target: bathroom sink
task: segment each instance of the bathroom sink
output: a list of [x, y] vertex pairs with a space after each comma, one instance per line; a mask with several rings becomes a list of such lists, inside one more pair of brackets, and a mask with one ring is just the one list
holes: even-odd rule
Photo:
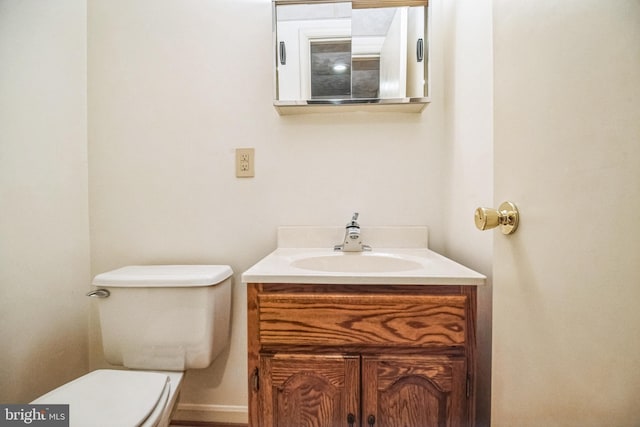
[[387, 285], [391, 284], [442, 285], [480, 285], [484, 283], [485, 277], [453, 261], [425, 248], [398, 248], [374, 249], [370, 252], [336, 252], [328, 248], [278, 248], [242, 274], [242, 281], [246, 283], [306, 283], [329, 284], [376, 284]]
[[353, 273], [377, 273], [398, 272], [414, 270], [422, 268], [423, 264], [391, 254], [361, 252], [363, 253], [337, 253], [330, 255], [325, 255], [313, 256], [296, 259], [291, 262], [292, 267], [306, 270], [328, 272]]
[[411, 227], [381, 227], [361, 228], [366, 242], [373, 249], [360, 252], [335, 251], [334, 246], [344, 240], [345, 231], [344, 227], [278, 227], [278, 245], [276, 249], [257, 262], [242, 274], [242, 283], [279, 284], [399, 285], [481, 285], [485, 283], [485, 277], [427, 248], [427, 227]]

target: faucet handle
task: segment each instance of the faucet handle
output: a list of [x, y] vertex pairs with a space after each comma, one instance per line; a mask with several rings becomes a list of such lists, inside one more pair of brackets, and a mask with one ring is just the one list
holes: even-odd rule
[[351, 221], [345, 226], [350, 227], [359, 227], [359, 224], [357, 223], [357, 219], [359, 215], [359, 213], [357, 212], [355, 212], [352, 217]]

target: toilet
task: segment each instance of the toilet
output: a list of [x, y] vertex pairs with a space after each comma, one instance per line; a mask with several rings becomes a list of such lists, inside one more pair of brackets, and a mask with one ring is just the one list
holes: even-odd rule
[[102, 369], [94, 371], [63, 385], [31, 402], [33, 404], [68, 404], [70, 426], [129, 426], [169, 426], [171, 413], [176, 403], [185, 370], [207, 368], [229, 343], [232, 269], [227, 265], [155, 265], [151, 266], [129, 266], [97, 275], [92, 282], [97, 288], [86, 295], [97, 298], [100, 318], [104, 356], [108, 363], [129, 369]]

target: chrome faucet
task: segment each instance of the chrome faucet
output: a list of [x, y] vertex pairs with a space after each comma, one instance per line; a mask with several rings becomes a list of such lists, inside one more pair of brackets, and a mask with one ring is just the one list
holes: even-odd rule
[[360, 252], [368, 250], [372, 250], [370, 246], [362, 244], [360, 230], [360, 226], [357, 221], [359, 213], [355, 212], [349, 224], [348, 222], [345, 229], [345, 235], [342, 244], [334, 245], [334, 251], [356, 252]]

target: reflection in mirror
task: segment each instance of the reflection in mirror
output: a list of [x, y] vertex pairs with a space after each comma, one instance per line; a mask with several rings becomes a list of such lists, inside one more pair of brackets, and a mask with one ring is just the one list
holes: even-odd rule
[[319, 0], [274, 0], [276, 55], [276, 104], [290, 102], [311, 104], [316, 103], [383, 102], [388, 101], [424, 103], [428, 101], [426, 24], [427, 0], [354, 0], [350, 2], [336, 2]]
[[311, 95], [311, 99], [347, 99], [351, 97], [351, 83], [352, 79], [351, 64], [351, 40], [347, 39], [336, 39], [332, 40], [314, 40], [310, 41]]

